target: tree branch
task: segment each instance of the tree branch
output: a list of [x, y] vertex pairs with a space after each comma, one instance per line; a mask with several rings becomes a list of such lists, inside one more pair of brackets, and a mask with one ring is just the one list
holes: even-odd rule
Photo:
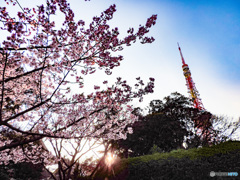
[[3, 151], [4, 150], [13, 148], [26, 144], [37, 141], [43, 138], [43, 136], [35, 136], [31, 139], [26, 139], [22, 141], [14, 142], [1, 147], [0, 146], [0, 151]]
[[[11, 126], [11, 125], [4, 121], [6, 123], [2, 124], [14, 130], [23, 134], [30, 135], [34, 138], [18, 142], [11, 143], [4, 146], [0, 147], [0, 151], [17, 147], [21, 145], [28, 144], [28, 143], [37, 141], [45, 137], [56, 138], [60, 138], [69, 139], [74, 138], [78, 139], [83, 137], [71, 137], [59, 136], [47, 134], [34, 133], [30, 132], [23, 131], [17, 128]], [[82, 117], [75, 121], [74, 122], [69, 124], [65, 127], [58, 129], [53, 132], [54, 133], [61, 132], [59, 131], [65, 130], [69, 127], [70, 127], [75, 124], [86, 118], [87, 117]], [[104, 107], [102, 108], [94, 111], [89, 115], [94, 115], [92, 114], [97, 113], [107, 108], [108, 107]], [[42, 104], [41, 102], [40, 104]]]
[[[55, 131], [58, 132], [64, 130], [65, 130], [75, 124], [86, 118], [87, 117], [82, 117], [77, 120], [69, 124], [65, 127], [61, 128]], [[90, 116], [103, 110], [107, 108], [108, 107], [105, 107], [101, 108], [90, 113], [89, 116]]]
[[[10, 77], [6, 79], [0, 81], [0, 83], [4, 82], [8, 82], [12, 80], [20, 78], [35, 72], [42, 70], [44, 70], [44, 69], [52, 66], [53, 67], [56, 65], [54, 64], [50, 65], [49, 65], [34, 69], [25, 73], [12, 77]], [[90, 57], [86, 57], [84, 58], [80, 58], [75, 60], [69, 61], [72, 63], [76, 62], [77, 61], [81, 61], [89, 58]]]
[[7, 122], [20, 116], [32, 110], [41, 106], [51, 100], [51, 98], [48, 98], [48, 99], [36, 105], [31, 107], [32, 108], [26, 109], [26, 110], [19, 113], [9, 118], [2, 122], [3, 125], [6, 125]]
[[[26, 47], [18, 48], [19, 49], [11, 48], [0, 48], [0, 51], [6, 50], [9, 51], [15, 50], [16, 51], [22, 51], [32, 49], [43, 49], [47, 48], [45, 49], [53, 48], [53, 47], [49, 45], [50, 46], [31, 46], [27, 48]], [[59, 48], [68, 46], [82, 42], [81, 41], [81, 40], [77, 42], [73, 42], [68, 44], [62, 45], [58, 45], [57, 47]]]
[[4, 85], [5, 74], [7, 63], [7, 53], [6, 56], [3, 72], [2, 77], [2, 83], [1, 81], [2, 85], [1, 99], [0, 108], [0, 122], [2, 122], [2, 108], [3, 104], [4, 92], [4, 88], [5, 90]]

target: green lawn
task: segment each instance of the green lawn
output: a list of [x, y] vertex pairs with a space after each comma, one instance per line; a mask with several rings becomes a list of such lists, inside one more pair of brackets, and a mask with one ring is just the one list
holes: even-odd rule
[[[112, 171], [108, 172], [111, 175], [109, 179], [135, 179], [139, 180], [144, 179], [148, 180], [149, 179], [153, 180], [158, 179], [220, 179], [235, 179], [240, 178], [240, 141], [231, 141], [208, 147], [198, 148], [194, 148], [186, 150], [182, 149], [174, 150], [168, 153], [156, 153], [152, 155], [147, 155], [133, 158], [123, 159], [119, 162], [115, 164]], [[219, 172], [236, 172], [239, 174], [238, 177], [210, 177], [210, 171]]]

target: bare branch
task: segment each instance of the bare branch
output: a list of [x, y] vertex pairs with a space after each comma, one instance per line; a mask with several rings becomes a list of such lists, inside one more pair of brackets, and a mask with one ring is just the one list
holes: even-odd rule
[[8, 123], [9, 121], [14, 119], [28, 112], [32, 111], [32, 110], [37, 108], [41, 106], [51, 100], [51, 98], [48, 98], [48, 99], [38, 104], [31, 107], [32, 108], [26, 109], [26, 110], [19, 113], [7, 119], [2, 122], [3, 125], [6, 125], [7, 121]]

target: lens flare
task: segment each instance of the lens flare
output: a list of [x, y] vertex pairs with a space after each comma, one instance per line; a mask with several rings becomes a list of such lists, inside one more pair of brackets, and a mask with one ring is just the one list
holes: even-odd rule
[[105, 161], [107, 165], [107, 166], [111, 166], [113, 163], [115, 159], [115, 155], [114, 154], [109, 152], [110, 153], [107, 153], [105, 160]]

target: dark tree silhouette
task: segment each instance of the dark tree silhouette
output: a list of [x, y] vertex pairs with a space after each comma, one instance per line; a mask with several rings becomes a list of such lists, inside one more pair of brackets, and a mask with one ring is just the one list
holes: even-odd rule
[[[182, 148], [183, 142], [187, 142], [187, 148], [211, 145], [226, 141], [227, 139], [231, 139], [232, 134], [234, 134], [240, 126], [240, 121], [235, 123], [226, 123], [227, 119], [213, 115], [207, 111], [200, 111], [193, 107], [191, 99], [188, 98], [177, 92], [173, 92], [162, 100], [152, 100], [149, 105], [148, 110], [148, 115], [144, 116], [140, 108], [134, 108], [136, 109], [132, 112], [139, 117], [138, 121], [130, 125], [133, 129], [133, 134], [128, 134], [127, 139], [123, 140], [111, 141], [112, 145], [117, 149], [120, 156], [125, 157], [133, 157], [151, 153], [153, 147], [157, 147], [158, 151], [167, 152], [178, 148]], [[224, 126], [219, 129], [219, 125]]]
[[120, 155], [125, 157], [132, 156], [138, 156], [148, 154], [154, 145], [159, 147], [162, 151], [167, 152], [182, 147], [182, 144], [187, 137], [191, 137], [195, 134], [191, 130], [191, 128], [194, 128], [194, 122], [192, 122], [193, 118], [197, 112], [196, 109], [192, 108], [191, 100], [184, 96], [179, 93], [175, 92], [168, 96], [163, 99], [163, 101], [159, 100], [154, 100], [150, 102], [149, 109], [149, 114], [145, 116], [141, 115], [139, 108], [135, 110], [135, 114], [139, 116], [139, 120], [132, 125], [133, 130], [133, 134], [129, 134], [126, 140], [120, 140], [111, 142], [119, 151]]

